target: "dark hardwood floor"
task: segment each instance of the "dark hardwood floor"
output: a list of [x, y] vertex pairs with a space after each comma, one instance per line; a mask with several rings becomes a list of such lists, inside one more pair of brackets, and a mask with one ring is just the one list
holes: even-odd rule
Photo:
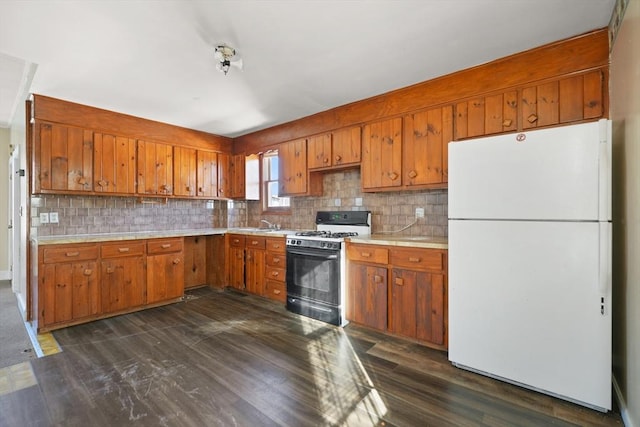
[[201, 288], [190, 292], [185, 302], [64, 329], [54, 333], [64, 352], [29, 362], [38, 384], [0, 396], [0, 425], [5, 426], [326, 426], [520, 426], [537, 425], [622, 426], [620, 418], [616, 413], [604, 414], [455, 368], [448, 361], [445, 353], [349, 324], [344, 330], [289, 313], [280, 305], [255, 297]]

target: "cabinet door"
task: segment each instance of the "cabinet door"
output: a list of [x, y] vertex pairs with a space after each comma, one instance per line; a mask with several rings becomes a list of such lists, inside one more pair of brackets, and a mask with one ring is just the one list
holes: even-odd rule
[[183, 147], [173, 147], [174, 157], [173, 161], [174, 169], [173, 173], [174, 177], [174, 194], [178, 196], [183, 196], [192, 197], [196, 196], [196, 150]]
[[401, 175], [402, 167], [402, 118], [395, 118], [366, 125], [363, 130], [361, 175], [363, 189], [371, 189], [400, 187], [402, 183]]
[[232, 193], [231, 160], [231, 155], [224, 153], [218, 153], [218, 188], [217, 192], [219, 197], [226, 198], [230, 198]]
[[351, 263], [349, 270], [348, 303], [346, 315], [348, 319], [356, 323], [362, 324], [380, 330], [386, 330], [387, 326], [387, 271], [386, 267], [377, 267], [356, 263]]
[[100, 312], [100, 298], [98, 288], [98, 274], [96, 261], [83, 261], [85, 262], [69, 263], [45, 264], [41, 266], [40, 277], [44, 293], [42, 304], [43, 308], [40, 312], [40, 326], [62, 323], [95, 315]]
[[173, 195], [173, 147], [169, 145], [141, 140], [137, 140], [137, 147], [138, 179], [138, 194], [161, 195]]
[[196, 167], [197, 175], [197, 195], [199, 196], [213, 198], [218, 197], [218, 153], [199, 150], [197, 152], [197, 163]]
[[352, 127], [350, 128], [342, 129], [332, 132], [332, 161], [334, 166], [353, 164], [359, 164], [361, 160], [362, 147], [361, 142], [361, 127]]
[[283, 196], [292, 195], [302, 195], [307, 193], [307, 162], [306, 139], [300, 139], [282, 144], [278, 147], [280, 187], [279, 195]]
[[416, 274], [416, 292], [415, 296], [416, 306], [416, 338], [422, 340], [439, 345], [445, 345], [446, 329], [446, 316], [445, 312], [446, 304], [446, 279], [444, 274], [438, 273], [421, 272]]
[[452, 106], [447, 106], [418, 113], [405, 117], [404, 124], [405, 140], [403, 146], [403, 181], [406, 186], [416, 186], [443, 183], [443, 166], [445, 155], [446, 143], [452, 139]]
[[245, 289], [245, 279], [244, 272], [245, 274], [244, 255], [244, 249], [237, 247], [230, 247], [229, 252], [229, 285], [237, 289]]
[[106, 134], [94, 133], [94, 181], [93, 188], [95, 192], [104, 193], [136, 194], [136, 177], [135, 173], [136, 161], [136, 147], [134, 139]]
[[141, 306], [146, 303], [146, 288], [144, 258], [143, 256], [135, 256], [133, 257], [125, 257], [102, 260], [101, 265], [102, 312], [107, 313], [120, 311], [135, 307]]
[[231, 193], [230, 198], [236, 198], [241, 199], [245, 198], [245, 180], [246, 156], [243, 154], [238, 154], [231, 157]]
[[522, 125], [523, 129], [528, 129], [535, 128], [539, 126], [547, 126], [559, 123], [559, 84], [557, 80], [549, 83], [528, 87], [522, 89], [521, 99], [522, 109]]
[[246, 275], [245, 279], [246, 283], [246, 290], [251, 293], [259, 295], [264, 295], [264, 282], [265, 260], [265, 251], [258, 249], [247, 249], [245, 257], [246, 268], [245, 266]]
[[390, 319], [389, 324], [391, 332], [408, 337], [415, 338], [417, 325], [416, 320], [416, 288], [419, 275], [427, 274], [408, 270], [393, 269], [390, 287], [391, 289], [390, 310]]
[[206, 249], [206, 237], [201, 236], [184, 237], [184, 273], [185, 281], [184, 285], [185, 289], [205, 284], [207, 283]]
[[485, 97], [481, 97], [459, 103], [456, 106], [456, 122], [455, 126], [456, 134], [456, 139], [481, 136], [486, 135], [517, 130], [517, 119], [518, 109], [517, 92], [516, 90]]
[[84, 192], [92, 190], [93, 152], [93, 134], [90, 130], [45, 123], [38, 123], [36, 133], [37, 140], [34, 148], [35, 162], [35, 167], [40, 169], [34, 171], [34, 193], [43, 190]]
[[161, 255], [147, 256], [147, 303], [150, 304], [157, 302], [175, 299], [181, 297], [184, 293], [184, 256], [183, 252], [177, 252]]
[[307, 143], [307, 157], [308, 169], [313, 169], [329, 167], [333, 165], [332, 158], [332, 138], [331, 134], [324, 134], [308, 138]]

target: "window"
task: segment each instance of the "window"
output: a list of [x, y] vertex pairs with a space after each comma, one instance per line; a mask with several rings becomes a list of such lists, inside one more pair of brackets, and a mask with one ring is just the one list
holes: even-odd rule
[[279, 197], [279, 175], [278, 177], [279, 163], [278, 153], [276, 149], [263, 154], [262, 173], [262, 181], [263, 185], [262, 189], [263, 201], [263, 211], [289, 211], [290, 205], [290, 197]]

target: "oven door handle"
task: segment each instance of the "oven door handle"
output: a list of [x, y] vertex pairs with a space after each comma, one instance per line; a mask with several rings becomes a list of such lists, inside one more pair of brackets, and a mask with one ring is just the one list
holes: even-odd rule
[[338, 259], [338, 255], [339, 251], [327, 250], [313, 250], [287, 247], [286, 251], [288, 255], [289, 254], [298, 255], [319, 257], [330, 260]]

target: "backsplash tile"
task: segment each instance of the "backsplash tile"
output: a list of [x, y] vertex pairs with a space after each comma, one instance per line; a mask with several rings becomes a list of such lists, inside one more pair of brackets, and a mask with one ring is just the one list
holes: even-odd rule
[[[151, 231], [173, 229], [193, 229], [217, 227], [261, 227], [260, 219], [265, 219], [286, 229], [315, 229], [315, 213], [320, 210], [370, 210], [372, 214], [372, 233], [386, 232], [404, 236], [422, 236], [447, 237], [447, 190], [434, 190], [372, 193], [362, 193], [359, 169], [326, 174], [323, 179], [324, 195], [320, 197], [296, 197], [291, 200], [292, 213], [288, 215], [262, 215], [260, 201], [230, 201], [214, 200], [212, 209], [206, 209], [212, 202], [205, 200], [168, 199], [167, 203], [149, 204], [140, 203], [139, 198], [125, 197], [53, 195], [35, 196], [31, 198], [31, 216], [32, 234], [41, 236], [56, 235]], [[40, 224], [39, 213], [58, 212], [59, 224]], [[400, 230], [415, 221], [415, 208], [423, 208], [426, 216], [405, 230]]]

